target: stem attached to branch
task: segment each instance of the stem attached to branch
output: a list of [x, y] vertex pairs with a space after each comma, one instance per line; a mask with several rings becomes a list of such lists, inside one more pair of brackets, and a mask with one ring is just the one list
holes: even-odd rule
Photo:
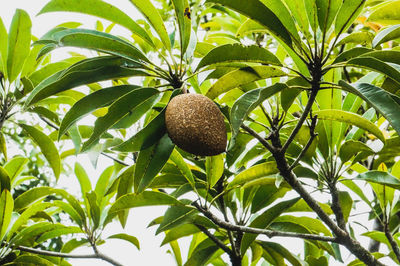
[[384, 227], [385, 235], [388, 240], [393, 251], [396, 256], [397, 259], [400, 263], [400, 249], [397, 243], [391, 233], [389, 227], [388, 223], [385, 223]]

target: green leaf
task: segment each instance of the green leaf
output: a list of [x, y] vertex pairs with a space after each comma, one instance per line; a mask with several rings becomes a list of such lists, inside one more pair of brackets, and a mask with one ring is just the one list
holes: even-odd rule
[[34, 242], [38, 243], [41, 243], [53, 238], [59, 237], [65, 235], [79, 233], [84, 233], [80, 227], [72, 226], [63, 226], [59, 228], [55, 228], [54, 230], [50, 230], [41, 234], [39, 238]]
[[23, 67], [25, 60], [28, 56], [30, 52], [31, 34], [31, 28], [32, 24], [29, 15], [23, 10], [17, 9], [13, 17], [9, 31], [8, 42], [7, 65], [7, 70], [8, 78], [10, 83], [16, 79]]
[[[189, 44], [191, 32], [191, 19], [190, 12], [191, 12], [188, 0], [173, 0], [171, 1], [174, 7], [176, 17], [179, 29], [180, 37], [180, 43], [181, 55], [185, 54]], [[189, 11], [189, 15], [187, 15], [188, 13]]]
[[316, 3], [318, 18], [319, 25], [321, 30], [324, 34], [328, 31], [335, 18], [338, 11], [342, 3], [342, 0], [316, 0], [315, 3]]
[[304, 264], [306, 263], [293, 254], [283, 246], [281, 244], [272, 242], [260, 241], [260, 245], [268, 252], [268, 251], [271, 252], [271, 250], [275, 251], [291, 263], [291, 265], [298, 266], [306, 265]]
[[80, 204], [78, 200], [73, 196], [69, 194], [69, 193], [62, 189], [55, 189], [55, 192], [60, 195], [65, 199], [67, 200], [69, 204], [75, 211], [79, 216], [81, 221], [86, 221], [86, 217], [85, 213]]
[[3, 189], [3, 190], [0, 197], [0, 240], [3, 240], [4, 237], [8, 228], [9, 224], [11, 220], [14, 203], [12, 196], [9, 190], [5, 189]]
[[375, 171], [370, 171], [363, 173], [360, 174], [355, 177], [355, 180], [359, 179], [362, 180], [383, 185], [386, 185], [393, 188], [398, 189], [400, 188], [400, 180], [395, 177], [387, 172], [379, 171], [373, 170]]
[[373, 40], [372, 44], [373, 48], [374, 48], [381, 44], [394, 39], [400, 38], [400, 25], [396, 25], [389, 27], [385, 28], [378, 33]]
[[200, 266], [207, 265], [208, 260], [210, 260], [215, 252], [219, 249], [210, 239], [205, 239], [199, 244], [195, 247], [190, 256], [184, 265], [185, 266]]
[[109, 166], [103, 171], [97, 181], [94, 191], [98, 197], [98, 199], [97, 200], [99, 206], [106, 192], [106, 189], [109, 185], [110, 180], [113, 175], [115, 168], [114, 166]]
[[[257, 217], [250, 223], [249, 227], [257, 228], [261, 228], [265, 229], [266, 228], [278, 217], [287, 209], [294, 205], [299, 199], [300, 198], [296, 198], [291, 200], [281, 202], [270, 208], [265, 211]], [[247, 250], [250, 245], [257, 237], [257, 235], [253, 234], [245, 233], [243, 237], [241, 246], [241, 250], [243, 253]]]
[[182, 174], [191, 185], [194, 190], [195, 188], [195, 181], [192, 173], [189, 167], [180, 153], [175, 149], [171, 152], [170, 160], [174, 162], [174, 163]]
[[75, 163], [74, 172], [75, 174], [77, 179], [78, 179], [80, 185], [81, 191], [83, 198], [86, 194], [86, 193], [92, 190], [92, 186], [88, 175], [87, 174], [85, 170], [79, 162], [77, 162]]
[[169, 242], [177, 240], [183, 237], [192, 235], [200, 231], [195, 225], [189, 224], [184, 224], [169, 230], [170, 231], [166, 232], [165, 237], [162, 242], [161, 245], [162, 246], [169, 243]]
[[111, 21], [124, 27], [128, 29], [149, 44], [154, 46], [151, 38], [146, 31], [139, 26], [131, 17], [119, 9], [112, 5], [106, 2], [97, 0], [87, 0], [83, 1], [79, 0], [52, 0], [38, 13], [41, 14], [52, 12], [58, 12], [62, 11], [67, 12], [76, 12], [95, 16]]
[[[97, 51], [126, 58], [135, 61], [142, 61], [149, 62], [146, 56], [139, 50], [134, 46], [128, 42], [122, 39], [110, 34], [93, 30], [85, 29], [64, 29], [66, 30], [59, 31], [51, 35], [48, 39], [46, 35], [44, 39], [40, 39], [37, 43], [48, 42], [55, 42], [58, 46], [63, 47], [76, 47], [96, 50]], [[42, 56], [44, 55], [42, 52]]]
[[162, 18], [159, 12], [158, 11], [150, 1], [151, 0], [130, 0], [130, 1], [143, 15], [151, 25], [157, 33], [159, 36], [162, 42], [167, 50], [171, 50], [171, 43], [165, 26]]
[[61, 169], [61, 162], [59, 154], [57, 149], [55, 145], [51, 139], [48, 136], [38, 129], [32, 126], [24, 124], [19, 124], [21, 128], [23, 128], [29, 135], [33, 140], [39, 147], [41, 151], [46, 158], [50, 165], [57, 179], [59, 177]]
[[0, 191], [5, 190], [3, 189], [11, 190], [11, 181], [9, 176], [7, 172], [4, 168], [0, 166]]
[[366, 0], [344, 0], [343, 4], [341, 6], [336, 18], [335, 25], [335, 31], [336, 35], [337, 35], [346, 31], [348, 27], [349, 27], [362, 11], [364, 6], [366, 2]]
[[69, 242], [64, 243], [63, 248], [62, 246], [61, 252], [68, 253], [69, 253], [79, 247], [83, 245], [88, 244], [88, 240], [86, 239], [76, 240], [78, 239], [73, 238], [68, 241]]
[[372, 43], [374, 36], [371, 32], [355, 32], [346, 36], [336, 43], [336, 46], [340, 46], [346, 44], [352, 43], [355, 44], [360, 44], [364, 46], [368, 46], [372, 45]]
[[146, 149], [152, 145], [164, 135], [166, 131], [165, 122], [165, 109], [160, 113], [141, 130], [133, 136], [121, 144], [113, 148], [113, 150], [124, 152], [128, 152], [139, 151], [143, 149]]
[[167, 230], [169, 230], [183, 224], [189, 223], [193, 222], [194, 217], [198, 214], [198, 211], [194, 207], [177, 205], [178, 206], [173, 206], [169, 207], [167, 211], [165, 213], [162, 221], [159, 227], [156, 232], [156, 234], [158, 234]]
[[232, 107], [230, 117], [232, 129], [232, 135], [229, 148], [230, 150], [234, 146], [235, 140], [241, 126], [243, 122], [247, 117], [251, 111], [252, 111], [260, 104], [268, 98], [282, 90], [288, 87], [287, 85], [280, 83], [276, 83], [276, 84], [268, 87], [262, 88], [258, 88], [250, 91], [244, 94], [238, 98]]
[[350, 215], [353, 205], [353, 200], [350, 194], [346, 191], [340, 191], [339, 194], [339, 202], [342, 209], [343, 214], [344, 218], [345, 221], [348, 222], [348, 219]]
[[275, 162], [263, 162], [265, 163], [258, 164], [244, 170], [235, 176], [233, 180], [228, 184], [227, 189], [232, 188], [236, 186], [239, 186], [248, 182], [250, 182], [260, 178], [267, 177], [279, 173], [279, 171], [277, 167]]
[[222, 176], [224, 171], [224, 159], [222, 154], [218, 154], [220, 155], [212, 156], [208, 156], [205, 163], [206, 173], [208, 185], [210, 188], [214, 187], [214, 186]]
[[[58, 200], [54, 201], [53, 202], [54, 206], [57, 207], [58, 207], [63, 211], [68, 214], [71, 219], [78, 225], [81, 227], [82, 227], [85, 220], [86, 219], [83, 219], [77, 210], [70, 204], [66, 202]], [[83, 209], [80, 210], [83, 212]], [[85, 218], [84, 214], [83, 215]]]
[[24, 169], [29, 160], [28, 159], [23, 157], [18, 156], [11, 159], [11, 160], [4, 165], [4, 168], [7, 172], [10, 178], [11, 183], [15, 178], [19, 176]]
[[399, 135], [400, 133], [400, 119], [399, 115], [400, 109], [400, 98], [392, 94], [387, 92], [380, 88], [370, 84], [366, 83], [359, 83], [349, 84], [343, 81], [340, 81], [339, 84], [346, 90], [360, 97], [369, 104], [373, 107], [386, 118]]
[[3, 72], [5, 78], [7, 78], [7, 62], [8, 42], [8, 34], [2, 19], [0, 17], [0, 71]]
[[139, 154], [136, 164], [135, 172], [134, 177], [134, 182], [135, 192], [140, 193], [152, 182], [153, 178], [157, 175], [164, 165], [168, 160], [175, 146], [170, 139], [166, 133], [157, 143], [146, 149], [142, 150]]
[[314, 33], [316, 33], [318, 26], [318, 15], [316, 1], [312, 0], [304, 0], [305, 10], [307, 13], [308, 20], [312, 29]]
[[369, 18], [368, 16], [368, 21], [380, 23], [388, 25], [400, 24], [400, 21], [397, 10], [398, 11], [400, 7], [400, 2], [398, 1], [388, 1], [388, 3], [383, 5], [370, 14]]
[[22, 256], [18, 256], [16, 260], [13, 261], [17, 264], [15, 265], [32, 265], [49, 266], [53, 266], [54, 264], [47, 260], [38, 256], [32, 255], [20, 255]]
[[351, 59], [357, 57], [361, 55], [372, 51], [371, 49], [363, 47], [355, 47], [353, 48], [348, 50], [338, 55], [335, 59], [332, 64], [334, 64], [350, 60]]
[[357, 141], [353, 140], [349, 140], [347, 141], [341, 145], [339, 155], [342, 161], [342, 162], [346, 162], [349, 160], [358, 153], [361, 152], [367, 152], [371, 154], [375, 153], [372, 149], [362, 142]]
[[285, 216], [280, 216], [273, 221], [279, 223], [279, 222], [286, 223], [292, 223], [297, 224], [305, 228], [311, 232], [315, 234], [322, 234], [326, 236], [332, 236], [332, 234], [330, 230], [319, 220], [314, 218], [302, 216], [303, 217], [299, 217], [288, 215], [283, 215]]
[[234, 62], [248, 62], [268, 64], [281, 65], [280, 61], [274, 54], [263, 48], [255, 45], [249, 46], [244, 46], [240, 44], [225, 44], [217, 47], [213, 49], [202, 58], [197, 67], [196, 71], [206, 66], [215, 65]]
[[[5, 161], [7, 161], [8, 160], [7, 151], [6, 141], [3, 133], [0, 132], [0, 152], [3, 153]], [[0, 60], [1, 62], [1, 57]]]
[[88, 201], [89, 205], [89, 209], [90, 217], [93, 223], [93, 230], [95, 230], [99, 227], [100, 219], [100, 215], [101, 215], [99, 206], [97, 203], [97, 196], [95, 192], [93, 191], [89, 192], [86, 192], [85, 196]]
[[171, 205], [182, 205], [182, 203], [173, 197], [165, 193], [153, 191], [143, 191], [141, 194], [131, 193], [125, 195], [121, 197], [117, 200], [115, 202], [111, 207], [109, 211], [109, 215], [126, 209], [147, 206]]
[[260, 1], [258, 0], [249, 0], [245, 1], [239, 0], [208, 0], [207, 2], [219, 4], [225, 6], [234, 10], [254, 20], [263, 25], [274, 35], [279, 38], [291, 47], [292, 45], [292, 40], [289, 32], [282, 23], [279, 19], [273, 12], [273, 11]]
[[119, 57], [109, 56], [101, 56], [83, 60], [73, 65], [67, 69], [56, 73], [43, 81], [31, 92], [26, 101], [25, 108], [45, 98], [81, 85], [89, 84], [95, 82], [111, 79], [116, 79], [124, 77], [137, 76], [144, 76], [148, 74], [140, 70], [128, 68], [130, 64], [124, 59]]
[[133, 244], [139, 251], [140, 249], [140, 245], [138, 239], [135, 237], [134, 236], [123, 233], [118, 233], [120, 234], [115, 234], [108, 237], [108, 239], [121, 239], [129, 242]]
[[363, 117], [357, 114], [349, 112], [336, 109], [326, 109], [324, 110], [316, 111], [315, 113], [318, 117], [318, 119], [325, 120], [330, 120], [347, 123], [358, 127], [368, 131], [373, 134], [385, 144], [385, 138], [383, 134], [380, 130], [375, 124]]
[[139, 107], [144, 102], [148, 100], [153, 96], [159, 93], [158, 90], [151, 88], [140, 88], [132, 91], [124, 95], [115, 101], [109, 108], [107, 114], [97, 119], [95, 123], [94, 131], [89, 140], [88, 140], [83, 144], [82, 151], [84, 151], [88, 149], [97, 142], [101, 135], [107, 131], [110, 127], [120, 120], [130, 112], [135, 112], [135, 109]]
[[[117, 179], [119, 180], [118, 185], [116, 199], [119, 199], [120, 197], [132, 192], [132, 189], [134, 181], [134, 174], [135, 166], [137, 165], [133, 165], [129, 167], [121, 174], [120, 174]], [[126, 227], [127, 217], [128, 219], [129, 210], [123, 210], [117, 214], [122, 227]]]
[[23, 193], [16, 198], [14, 203], [14, 207], [15, 211], [18, 211], [39, 200], [55, 192], [54, 191], [51, 187], [36, 187], [28, 190]]

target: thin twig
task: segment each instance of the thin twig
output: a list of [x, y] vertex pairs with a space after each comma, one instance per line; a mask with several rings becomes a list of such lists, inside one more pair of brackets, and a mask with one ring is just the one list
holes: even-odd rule
[[251, 135], [254, 137], [265, 147], [272, 153], [275, 151], [275, 148], [274, 148], [262, 137], [255, 131], [247, 126], [243, 125], [241, 127]]
[[234, 252], [219, 239], [211, 233], [204, 227], [200, 225], [196, 224], [193, 224], [198, 228], [206, 235], [220, 248], [229, 255], [232, 255], [233, 253]]

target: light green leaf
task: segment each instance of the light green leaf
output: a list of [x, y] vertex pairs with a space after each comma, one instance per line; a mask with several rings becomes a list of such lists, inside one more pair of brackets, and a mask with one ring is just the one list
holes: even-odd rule
[[26, 101], [25, 108], [45, 98], [81, 85], [89, 84], [95, 82], [111, 79], [116, 79], [124, 77], [137, 76], [146, 76], [147, 74], [140, 70], [128, 68], [129, 64], [125, 59], [119, 57], [109, 56], [101, 56], [83, 60], [73, 65], [67, 69], [56, 73], [44, 80], [31, 92]]
[[277, 167], [275, 162], [263, 162], [265, 163], [258, 164], [244, 170], [235, 176], [233, 180], [229, 183], [227, 189], [235, 187], [235, 186], [239, 186], [248, 182], [261, 178], [277, 174], [279, 171]]
[[30, 51], [31, 35], [31, 28], [32, 24], [29, 15], [23, 10], [17, 9], [13, 17], [9, 31], [8, 42], [7, 65], [7, 72], [10, 83], [14, 81], [17, 77], [22, 69], [25, 60], [28, 56]]
[[316, 111], [315, 113], [318, 117], [318, 119], [325, 120], [330, 120], [347, 123], [358, 127], [368, 131], [373, 134], [385, 144], [385, 138], [383, 134], [380, 130], [375, 124], [363, 117], [357, 114], [349, 112], [336, 109], [326, 109], [324, 110]]
[[[78, 225], [81, 227], [83, 226], [84, 220], [75, 208], [70, 204], [66, 202], [58, 200], [54, 201], [53, 202], [54, 206], [57, 207], [58, 207], [63, 211], [68, 214], [71, 219]], [[83, 212], [83, 209], [80, 210]]]
[[140, 88], [132, 91], [124, 95], [115, 101], [109, 108], [107, 114], [97, 119], [95, 123], [94, 131], [89, 140], [85, 142], [82, 148], [82, 152], [88, 149], [97, 142], [101, 135], [107, 131], [113, 125], [120, 120], [130, 112], [134, 113], [136, 108], [141, 107], [139, 106], [148, 100], [153, 96], [159, 93], [157, 89], [151, 88]]
[[350, 194], [346, 191], [339, 191], [339, 202], [342, 209], [343, 217], [346, 222], [348, 222], [348, 219], [350, 215], [353, 205], [353, 200]]
[[369, 22], [374, 22], [381, 23], [387, 25], [393, 25], [398, 24], [400, 23], [399, 14], [400, 6], [400, 2], [398, 1], [388, 1], [388, 3], [383, 5], [370, 14], [371, 15], [367, 18]]
[[373, 170], [375, 171], [370, 171], [363, 173], [360, 174], [355, 177], [355, 180], [360, 179], [360, 180], [364, 180], [370, 182], [388, 186], [396, 189], [400, 189], [400, 180], [395, 177], [387, 172], [379, 171]]
[[153, 179], [159, 172], [163, 167], [168, 160], [175, 146], [170, 139], [166, 133], [157, 143], [146, 149], [142, 150], [139, 154], [136, 164], [135, 172], [134, 177], [134, 182], [135, 192], [140, 193], [151, 183]]
[[162, 42], [167, 50], [171, 50], [171, 43], [165, 26], [162, 18], [159, 12], [158, 11], [150, 1], [151, 0], [130, 0], [131, 3], [136, 6], [137, 10], [141, 12], [151, 25], [157, 33], [159, 36]]
[[318, 20], [321, 31], [325, 34], [329, 29], [334, 20], [339, 9], [342, 3], [342, 0], [317, 0], [315, 1], [317, 8]]
[[189, 167], [180, 153], [175, 149], [171, 152], [170, 160], [174, 162], [174, 163], [179, 169], [179, 170], [189, 183], [191, 184], [192, 188], [196, 189], [195, 188], [195, 181], [192, 173]]
[[373, 40], [372, 45], [374, 48], [379, 45], [388, 41], [400, 38], [400, 25], [396, 25], [389, 27], [385, 28], [378, 33]]
[[198, 70], [206, 66], [213, 65], [217, 65], [226, 63], [237, 62], [249, 62], [278, 65], [281, 65], [280, 61], [274, 54], [263, 48], [255, 45], [249, 46], [244, 46], [240, 44], [226, 44], [213, 49], [202, 58], [197, 67], [197, 71]]
[[55, 230], [50, 230], [47, 232], [45, 232], [42, 234], [40, 236], [35, 242], [37, 243], [41, 243], [46, 241], [46, 240], [58, 237], [65, 235], [79, 233], [84, 233], [80, 227], [72, 226], [64, 226], [62, 227], [53, 229]]
[[18, 256], [16, 260], [13, 261], [17, 264], [15, 265], [34, 265], [47, 266], [51, 266], [55, 265], [48, 260], [47, 260], [38, 256], [32, 255], [20, 255], [22, 256]]
[[351, 59], [357, 57], [361, 55], [372, 51], [371, 49], [363, 47], [355, 47], [353, 48], [348, 50], [338, 55], [335, 59], [332, 64], [334, 64], [350, 60]]
[[340, 46], [346, 44], [352, 43], [355, 44], [360, 44], [366, 46], [371, 46], [374, 36], [371, 32], [355, 32], [346, 36], [336, 43], [336, 46]]
[[172, 241], [174, 241], [179, 239], [182, 237], [189, 236], [194, 234], [200, 231], [195, 225], [189, 224], [183, 224], [166, 232], [165, 237], [162, 242], [161, 245], [162, 246]]
[[23, 157], [18, 156], [11, 159], [11, 160], [4, 165], [4, 168], [7, 172], [10, 178], [11, 182], [17, 177], [19, 176], [24, 169], [29, 160], [28, 159]]
[[343, 81], [340, 81], [339, 84], [346, 90], [360, 97], [367, 102], [386, 118], [395, 130], [400, 134], [400, 118], [398, 114], [400, 113], [400, 98], [392, 94], [387, 92], [380, 88], [370, 84], [366, 83], [359, 83], [349, 84]]
[[108, 237], [108, 239], [120, 239], [125, 240], [131, 243], [135, 246], [136, 246], [139, 251], [140, 249], [140, 245], [138, 239], [135, 237], [134, 236], [122, 233], [118, 233], [120, 234], [115, 234]]
[[271, 252], [271, 250], [272, 250], [279, 254], [283, 257], [289, 262], [291, 263], [291, 265], [297, 266], [301, 266], [305, 265], [305, 262], [300, 259], [295, 255], [290, 252], [290, 251], [280, 244], [279, 243], [271, 242], [260, 241], [260, 245], [262, 246], [264, 250]]
[[366, 0], [344, 0], [343, 4], [341, 6], [336, 18], [335, 25], [335, 31], [336, 35], [337, 35], [346, 31], [348, 27], [349, 27], [362, 11], [364, 6], [366, 2]]
[[95, 230], [99, 227], [100, 219], [100, 215], [101, 215], [99, 206], [97, 203], [97, 196], [95, 192], [93, 191], [89, 192], [86, 192], [85, 196], [88, 201], [89, 205], [89, 209], [90, 217], [93, 223], [93, 230]]
[[77, 179], [78, 179], [80, 185], [81, 191], [83, 198], [86, 194], [86, 193], [92, 190], [92, 186], [89, 177], [86, 172], [82, 165], [78, 162], [75, 163], [74, 172], [75, 174]]
[[130, 193], [123, 196], [118, 199], [112, 206], [109, 211], [109, 215], [126, 209], [147, 206], [171, 205], [182, 205], [182, 203], [173, 197], [165, 193], [153, 191], [144, 191], [139, 194], [134, 193]]
[[172, 206], [168, 208], [168, 209], [165, 213], [162, 221], [159, 227], [156, 232], [156, 234], [158, 234], [167, 230], [169, 230], [183, 224], [189, 223], [193, 223], [194, 218], [198, 213], [197, 209], [193, 207], [189, 206], [184, 206], [178, 205], [176, 206]]
[[[133, 165], [129, 167], [121, 174], [120, 174], [117, 179], [119, 180], [118, 185], [116, 199], [119, 199], [120, 197], [132, 192], [133, 185], [134, 179], [134, 174], [135, 166], [137, 165]], [[122, 227], [126, 227], [127, 217], [128, 219], [129, 210], [123, 210], [117, 214]]]
[[237, 99], [232, 107], [230, 117], [232, 129], [232, 135], [229, 148], [230, 150], [234, 145], [235, 139], [243, 122], [247, 117], [250, 112], [252, 111], [259, 105], [268, 98], [282, 90], [288, 87], [287, 85], [280, 83], [267, 87], [263, 88], [258, 88], [247, 92]]
[[279, 19], [273, 12], [273, 11], [260, 1], [258, 0], [249, 0], [245, 1], [239, 0], [208, 0], [207, 2], [219, 4], [225, 6], [234, 10], [254, 20], [263, 25], [274, 35], [278, 38], [282, 39], [287, 45], [292, 46], [292, 40], [288, 31]]
[[3, 240], [10, 222], [11, 220], [14, 203], [11, 193], [6, 189], [3, 189], [3, 190], [0, 197], [0, 240]]
[[[5, 161], [7, 161], [8, 160], [7, 151], [6, 141], [3, 133], [0, 132], [0, 152], [3, 153]], [[0, 60], [1, 62], [1, 57]], [[0, 70], [1, 72], [1, 68]]]
[[208, 156], [205, 163], [206, 173], [208, 185], [211, 188], [215, 185], [222, 176], [222, 175], [224, 171], [224, 161], [223, 154], [218, 154], [220, 155], [212, 156]]
[[0, 166], [0, 191], [5, 190], [3, 189], [11, 190], [11, 181], [9, 176], [7, 172], [4, 168]]
[[102, 200], [105, 195], [106, 191], [106, 189], [109, 185], [110, 180], [113, 175], [115, 168], [114, 166], [109, 166], [103, 171], [98, 179], [94, 190], [98, 198], [97, 200], [99, 207]]
[[55, 145], [51, 139], [48, 136], [38, 129], [32, 126], [24, 124], [19, 124], [21, 128], [23, 128], [40, 148], [41, 151], [46, 158], [50, 165], [57, 179], [59, 177], [61, 169], [61, 162], [60, 157], [58, 153], [58, 151]]
[[54, 191], [51, 187], [35, 187], [26, 191], [20, 195], [15, 199], [14, 206], [14, 210], [18, 211], [39, 200], [55, 192]]
[[154, 46], [151, 38], [146, 31], [139, 26], [131, 17], [119, 9], [112, 5], [106, 2], [98, 0], [87, 0], [83, 1], [79, 0], [52, 0], [38, 13], [41, 14], [52, 12], [76, 12], [95, 16], [111, 21], [124, 27], [128, 29], [149, 44]]
[[[307, 13], [308, 20], [312, 29], [314, 33], [316, 33], [318, 26], [318, 15], [316, 1], [314, 0], [304, 0], [305, 10]], [[303, 11], [304, 13], [304, 10]]]
[[343, 162], [347, 162], [349, 160], [358, 153], [361, 152], [367, 152], [372, 154], [374, 153], [372, 149], [362, 142], [357, 141], [353, 140], [349, 140], [347, 141], [341, 145], [339, 155], [341, 159]]
[[188, 0], [172, 0], [172, 3], [174, 7], [175, 11], [175, 15], [178, 23], [180, 36], [180, 44], [181, 54], [184, 55], [188, 47], [191, 35], [191, 17], [190, 12], [191, 12]]

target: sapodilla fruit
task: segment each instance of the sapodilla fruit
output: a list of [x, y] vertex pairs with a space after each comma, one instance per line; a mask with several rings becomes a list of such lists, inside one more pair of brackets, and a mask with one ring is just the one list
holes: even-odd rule
[[166, 126], [168, 134], [172, 141], [180, 148], [185, 151], [198, 156], [213, 156], [225, 152], [227, 140], [227, 135], [223, 116], [216, 104], [206, 96], [199, 94], [188, 94], [179, 95], [173, 98], [169, 103], [166, 110], [165, 117]]

